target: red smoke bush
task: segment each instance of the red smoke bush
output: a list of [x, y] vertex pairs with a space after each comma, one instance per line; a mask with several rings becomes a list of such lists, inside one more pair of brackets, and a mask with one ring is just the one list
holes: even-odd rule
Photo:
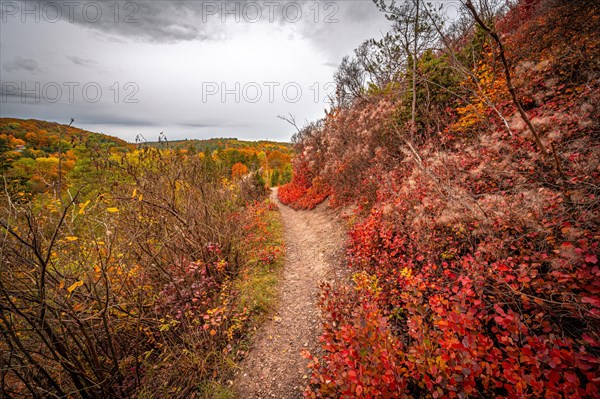
[[[579, 1], [572, 4], [579, 12], [568, 11], [559, 1], [524, 1], [497, 26], [504, 31], [510, 58], [518, 61], [513, 72], [528, 113], [552, 159], [543, 159], [513, 105], [500, 96], [495, 110], [489, 106], [490, 91], [486, 101], [453, 104], [456, 119], [446, 118], [447, 127], [415, 137], [398, 121], [401, 102], [374, 95], [327, 115], [317, 145], [312, 145], [301, 156], [314, 173], [299, 199], [315, 181], [328, 181], [333, 203], [358, 205], [347, 251], [347, 262], [354, 273], [354, 287], [324, 287], [321, 304], [324, 315], [323, 356], [311, 356], [311, 383], [306, 392], [307, 397], [434, 397], [600, 398], [600, 283], [598, 222], [600, 218], [598, 145], [600, 89], [596, 63], [600, 56], [600, 41], [590, 33], [590, 21], [599, 20], [598, 9]], [[501, 89], [486, 71], [494, 62], [492, 53], [486, 53], [478, 67], [486, 87]], [[468, 135], [450, 127], [462, 122], [468, 121]], [[583, 41], [571, 26], [579, 26]]]
[[329, 187], [319, 179], [310, 180], [310, 174], [306, 162], [301, 159], [294, 162], [294, 174], [291, 182], [282, 186], [278, 190], [278, 197], [281, 202], [296, 209], [312, 209], [325, 200], [330, 192]]

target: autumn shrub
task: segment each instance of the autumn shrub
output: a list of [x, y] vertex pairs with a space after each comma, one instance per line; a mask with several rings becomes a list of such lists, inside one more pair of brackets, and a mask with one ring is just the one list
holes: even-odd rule
[[329, 194], [329, 187], [321, 179], [315, 178], [311, 178], [311, 174], [306, 163], [300, 157], [295, 162], [294, 174], [290, 183], [286, 184], [278, 188], [278, 198], [283, 203], [297, 209], [312, 209], [325, 200]]
[[[428, 190], [425, 178], [418, 184], [395, 194], [393, 204], [383, 202], [351, 230], [347, 259], [354, 271], [369, 277], [375, 296], [357, 299], [353, 291], [324, 289], [322, 309], [326, 318], [322, 339], [325, 356], [314, 359], [311, 396], [335, 397], [354, 394], [359, 384], [363, 397], [379, 397], [377, 391], [389, 386], [390, 381], [380, 382], [368, 390], [371, 379], [364, 372], [358, 381], [350, 377], [349, 370], [377, 363], [368, 358], [348, 364], [352, 347], [362, 355], [377, 344], [355, 332], [373, 323], [384, 323], [381, 332], [371, 334], [375, 342], [401, 342], [394, 351], [394, 382], [403, 388], [386, 397], [458, 397], [462, 395], [483, 395], [487, 397], [596, 397], [598, 390], [598, 296], [597, 242], [588, 228], [586, 213], [573, 222], [572, 215], [559, 207], [560, 200], [549, 190], [512, 199], [513, 205], [506, 201], [480, 202], [483, 212], [497, 215], [492, 221], [483, 216], [469, 217], [465, 208], [448, 205], [446, 198]], [[374, 304], [376, 311], [363, 315], [347, 310]], [[382, 367], [376, 371], [383, 374], [388, 370]], [[357, 289], [366, 284], [356, 283]]]
[[371, 397], [381, 397], [386, 398], [395, 397], [406, 388], [403, 378], [404, 362], [401, 342], [392, 334], [387, 319], [381, 312], [375, 300], [379, 290], [376, 279], [365, 273], [359, 273], [354, 276], [358, 286], [354, 289], [334, 287], [326, 284], [322, 288], [321, 305], [326, 319], [323, 324], [324, 331], [321, 340], [326, 354], [320, 359], [305, 351], [303, 355], [310, 360], [309, 367], [312, 371], [311, 384], [319, 388], [307, 393], [306, 397], [336, 397], [340, 398]]
[[325, 121], [323, 129], [324, 141], [326, 145], [326, 161], [319, 175], [323, 179], [330, 185], [333, 198], [336, 204], [341, 205], [355, 202], [375, 202], [377, 189], [381, 182], [380, 177], [396, 165], [402, 158], [402, 154], [398, 153], [397, 138], [394, 119], [398, 103], [388, 96], [377, 96], [369, 101], [365, 101], [354, 107], [329, 114]]
[[234, 179], [238, 179], [244, 176], [248, 173], [248, 169], [247, 166], [242, 163], [238, 162], [232, 166], [232, 172], [231, 170], [232, 178]]
[[210, 395], [206, 390], [231, 374], [231, 365], [239, 355], [237, 348], [259, 310], [242, 305], [239, 281], [254, 268], [262, 268], [280, 257], [280, 248], [272, 243], [254, 240], [255, 227], [264, 222], [269, 205], [250, 188], [250, 181], [235, 183], [228, 180], [229, 170], [203, 157], [147, 148], [122, 157], [119, 162], [106, 162], [105, 173], [113, 176], [114, 185], [95, 187], [87, 197], [71, 185], [63, 198], [49, 194], [20, 199], [2, 198], [2, 267], [0, 278], [2, 340], [0, 344], [4, 369], [1, 390], [11, 396], [126, 397], [142, 394], [149, 397], [187, 397]]
[[[598, 9], [587, 2], [575, 2], [571, 11], [565, 3], [550, 1], [520, 1], [497, 25], [502, 32], [523, 107], [539, 133], [548, 156], [543, 155], [510, 97], [504, 76], [498, 73], [498, 54], [490, 42], [483, 42], [473, 64], [456, 71], [466, 95], [456, 99], [438, 131], [424, 131], [421, 139], [399, 122], [395, 109], [407, 106], [393, 101], [388, 112], [372, 113], [379, 99], [362, 100], [327, 116], [318, 154], [306, 150], [303, 157], [323, 161], [318, 178], [331, 177], [332, 203], [356, 205], [345, 259], [356, 279], [349, 287], [324, 287], [321, 303], [324, 319], [321, 356], [306, 354], [312, 361], [311, 384], [306, 388], [307, 397], [551, 397], [596, 398], [600, 389], [600, 328], [598, 207], [598, 78], [593, 63], [598, 54], [598, 39], [591, 37], [590, 25], [581, 26], [581, 38], [573, 27], [598, 18]], [[358, 128], [361, 140], [343, 135]], [[569, 48], [564, 36], [576, 44]]]
[[318, 180], [313, 181], [313, 182], [309, 188], [304, 188], [295, 184], [295, 183], [292, 179], [292, 182], [280, 187], [278, 191], [278, 197], [281, 201], [283, 203], [297, 209], [313, 209], [327, 198], [329, 194], [329, 188]]

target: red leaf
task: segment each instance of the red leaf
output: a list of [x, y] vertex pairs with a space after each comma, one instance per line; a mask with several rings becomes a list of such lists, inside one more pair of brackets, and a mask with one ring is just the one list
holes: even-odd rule
[[598, 261], [597, 256], [594, 254], [587, 254], [585, 257], [585, 261], [589, 263], [596, 264]]
[[591, 304], [591, 305], [595, 307], [600, 308], [600, 299], [599, 299], [596, 297], [582, 297], [582, 302]]
[[563, 242], [561, 245], [562, 248], [565, 249], [570, 249], [574, 247], [574, 245], [570, 242], [566, 241], [568, 242]]
[[363, 387], [360, 385], [359, 384], [356, 388], [356, 392], [357, 396], [360, 396], [361, 395], [363, 391]]

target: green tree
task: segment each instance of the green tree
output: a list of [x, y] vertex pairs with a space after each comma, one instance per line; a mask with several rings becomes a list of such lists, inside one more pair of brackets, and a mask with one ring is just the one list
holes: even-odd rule
[[6, 153], [9, 151], [8, 143], [6, 139], [0, 138], [0, 171], [5, 171], [8, 167], [8, 162], [6, 157]]
[[280, 175], [278, 170], [275, 170], [271, 176], [271, 184], [270, 182], [271, 187], [274, 187], [278, 186], [279, 182]]

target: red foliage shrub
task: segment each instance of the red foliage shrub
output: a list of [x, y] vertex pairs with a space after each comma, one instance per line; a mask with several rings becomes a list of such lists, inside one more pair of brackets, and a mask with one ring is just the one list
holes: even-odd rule
[[160, 292], [155, 306], [158, 313], [168, 315], [174, 320], [190, 322], [199, 318], [213, 303], [215, 299], [215, 294], [219, 292], [223, 282], [224, 271], [227, 267], [227, 262], [216, 258], [213, 262], [207, 263], [200, 261], [195, 262], [181, 261], [185, 264], [171, 266], [169, 271], [171, 275], [171, 281], [164, 286]]
[[358, 275], [360, 288], [352, 291], [346, 288], [336, 292], [330, 285], [324, 285], [321, 303], [325, 311], [324, 333], [321, 340], [328, 354], [321, 360], [312, 356], [307, 351], [302, 354], [311, 360], [309, 367], [314, 371], [310, 382], [319, 387], [318, 391], [310, 393], [307, 397], [334, 397], [338, 398], [375, 397], [392, 398], [406, 388], [402, 377], [406, 374], [401, 342], [390, 333], [388, 322], [382, 314], [373, 298], [376, 293], [365, 275]]
[[[590, 247], [588, 239], [582, 239], [577, 244], [565, 243], [556, 246], [558, 253], [534, 253], [534, 248], [540, 243], [530, 239], [532, 234], [525, 234], [517, 244], [519, 254], [509, 248], [515, 244], [514, 235], [505, 234], [503, 240], [491, 239], [481, 242], [479, 250], [461, 255], [443, 249], [458, 237], [441, 238], [438, 231], [428, 235], [419, 231], [400, 229], [379, 211], [375, 211], [352, 230], [349, 259], [352, 266], [373, 282], [372, 295], [359, 297], [347, 289], [336, 292], [327, 287], [323, 294], [323, 310], [327, 317], [322, 342], [326, 354], [322, 360], [313, 358], [313, 389], [308, 396], [349, 397], [360, 384], [363, 397], [378, 397], [391, 382], [381, 376], [389, 375], [399, 389], [386, 397], [400, 397], [400, 392], [416, 397], [455, 397], [478, 394], [487, 397], [596, 397], [599, 389], [597, 352], [600, 348], [596, 320], [600, 308], [597, 259], [597, 242]], [[491, 244], [514, 255], [488, 262], [483, 248]], [[456, 230], [455, 236], [470, 234]], [[384, 360], [373, 361], [370, 354]]]
[[[311, 356], [312, 381], [305, 394], [309, 397], [499, 397], [600, 398], [600, 283], [598, 222], [600, 218], [598, 152], [598, 80], [592, 67], [594, 60], [582, 54], [598, 54], [600, 41], [584, 29], [585, 44], [569, 28], [568, 18], [577, 18], [558, 1], [527, 1], [507, 17], [514, 19], [499, 27], [514, 34], [508, 41], [511, 56], [522, 62], [514, 68], [528, 114], [541, 133], [544, 145], [553, 150], [553, 162], [541, 159], [512, 103], [498, 100], [493, 111], [487, 102], [478, 103], [485, 116], [472, 125], [470, 136], [456, 135], [449, 139], [419, 141], [407, 136], [413, 147], [387, 141], [380, 132], [394, 133], [395, 112], [372, 113], [373, 103], [357, 103], [324, 123], [319, 154], [309, 151], [302, 157], [324, 161], [318, 178], [331, 178], [332, 198], [342, 204], [355, 201], [358, 221], [351, 229], [347, 260], [355, 274], [355, 288], [324, 288], [321, 304], [324, 315], [323, 357]], [[544, 35], [534, 46], [547, 46], [530, 55], [526, 32], [534, 32], [537, 25], [546, 35], [569, 30], [582, 50], [574, 54], [561, 38], [555, 55], [572, 57], [562, 66], [552, 57], [554, 42]], [[598, 9], [576, 2], [587, 21], [598, 20]], [[345, 138], [344, 133], [355, 132], [361, 121], [368, 121], [361, 129], [362, 139]], [[584, 70], [574, 71], [573, 65], [585, 66]]]
[[296, 209], [312, 209], [325, 200], [329, 194], [329, 187], [319, 179], [311, 179], [307, 164], [300, 156], [300, 160], [294, 162], [294, 174], [291, 182], [278, 188], [278, 197], [281, 202]]

